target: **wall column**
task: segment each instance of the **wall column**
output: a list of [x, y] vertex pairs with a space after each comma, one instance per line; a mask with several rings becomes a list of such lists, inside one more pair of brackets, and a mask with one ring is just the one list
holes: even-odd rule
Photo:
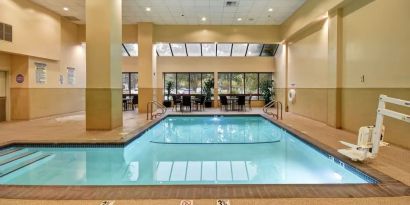
[[328, 29], [328, 93], [328, 105], [328, 109], [327, 124], [333, 127], [337, 128], [341, 128], [341, 81], [342, 59], [342, 10], [338, 9], [333, 13], [329, 14], [329, 18], [327, 19]]
[[153, 23], [138, 23], [138, 47], [139, 51], [138, 62], [138, 79], [139, 77], [138, 84], [138, 111], [144, 113], [142, 112], [147, 112], [146, 107], [148, 102], [154, 100], [155, 96], [156, 70], [153, 63]]
[[121, 53], [122, 31], [122, 0], [86, 0], [86, 64], [86, 126], [87, 130], [109, 130], [117, 127], [122, 126], [122, 104], [121, 67]]

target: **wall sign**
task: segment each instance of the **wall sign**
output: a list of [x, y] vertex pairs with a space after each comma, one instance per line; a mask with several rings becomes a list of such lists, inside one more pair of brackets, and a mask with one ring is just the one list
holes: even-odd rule
[[46, 68], [47, 64], [41, 63], [36, 63], [38, 62], [34, 63], [36, 67], [36, 83], [39, 84], [45, 84], [47, 81], [47, 73]]
[[20, 74], [19, 73], [16, 77], [16, 82], [19, 83], [23, 83], [24, 81], [24, 75]]
[[74, 85], [75, 83], [75, 68], [71, 67], [67, 67], [67, 83], [70, 85]]

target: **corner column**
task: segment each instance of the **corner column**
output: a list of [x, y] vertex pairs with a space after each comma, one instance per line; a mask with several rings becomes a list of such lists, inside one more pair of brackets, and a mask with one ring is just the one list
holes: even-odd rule
[[337, 128], [341, 128], [341, 88], [342, 54], [342, 12], [340, 8], [333, 13], [329, 13], [328, 24], [328, 101], [327, 124], [333, 127]]
[[85, 4], [86, 14], [86, 94], [86, 130], [110, 130], [122, 125], [122, 96], [121, 73], [121, 53], [122, 31], [122, 0], [86, 0]]

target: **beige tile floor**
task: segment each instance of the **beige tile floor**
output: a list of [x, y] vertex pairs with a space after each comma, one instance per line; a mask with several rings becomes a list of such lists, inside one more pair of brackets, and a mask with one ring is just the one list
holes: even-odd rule
[[[123, 113], [123, 126], [119, 128], [109, 131], [85, 131], [85, 117], [84, 112], [73, 113], [64, 115], [50, 117], [28, 121], [10, 122], [6, 122], [0, 123], [0, 145], [9, 143], [14, 141], [37, 142], [80, 142], [121, 141], [127, 134], [140, 128], [149, 123], [146, 119], [146, 114], [139, 114], [135, 111], [128, 111]], [[323, 123], [308, 119], [294, 114], [286, 113], [282, 122], [294, 128], [335, 149], [343, 147], [338, 141], [342, 140], [354, 143], [356, 140], [356, 134], [330, 127]], [[404, 149], [394, 145], [382, 148], [377, 158], [369, 163], [370, 166], [393, 178], [399, 180], [410, 187], [410, 150]], [[256, 200], [263, 204], [317, 204], [355, 204], [387, 204], [410, 204], [410, 197], [400, 197], [398, 198], [377, 198], [355, 199], [317, 199], [305, 200], [301, 199], [267, 200]], [[120, 201], [115, 204], [180, 204], [176, 202], [155, 200], [141, 200], [137, 201]], [[0, 204], [54, 204], [59, 203], [54, 201], [30, 201], [30, 203], [26, 203], [22, 200], [4, 200], [0, 199]], [[187, 114], [231, 114], [236, 112], [227, 112], [216, 109], [208, 109], [204, 112], [193, 112]], [[99, 201], [90, 201], [78, 203], [75, 201], [67, 201], [63, 204], [99, 204]], [[252, 200], [245, 199], [241, 200], [237, 199], [237, 204], [257, 204]], [[247, 113], [263, 114], [261, 109], [255, 108], [251, 111]], [[195, 204], [215, 204], [214, 202], [207, 200], [202, 200]], [[177, 113], [170, 110], [167, 113]]]

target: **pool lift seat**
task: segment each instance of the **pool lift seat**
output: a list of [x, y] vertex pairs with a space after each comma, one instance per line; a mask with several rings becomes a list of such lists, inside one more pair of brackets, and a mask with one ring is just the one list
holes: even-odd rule
[[375, 126], [369, 126], [361, 127], [359, 130], [358, 140], [356, 145], [342, 141], [339, 141], [343, 144], [349, 147], [345, 149], [339, 149], [338, 152], [348, 157], [353, 161], [364, 161], [368, 159], [372, 159], [376, 157], [380, 146], [386, 146], [387, 142], [383, 142], [384, 132], [383, 120], [384, 116], [390, 117], [410, 123], [410, 115], [408, 115], [390, 110], [385, 108], [385, 103], [390, 103], [407, 107], [410, 107], [410, 101], [407, 101], [389, 97], [385, 95], [380, 95]]

